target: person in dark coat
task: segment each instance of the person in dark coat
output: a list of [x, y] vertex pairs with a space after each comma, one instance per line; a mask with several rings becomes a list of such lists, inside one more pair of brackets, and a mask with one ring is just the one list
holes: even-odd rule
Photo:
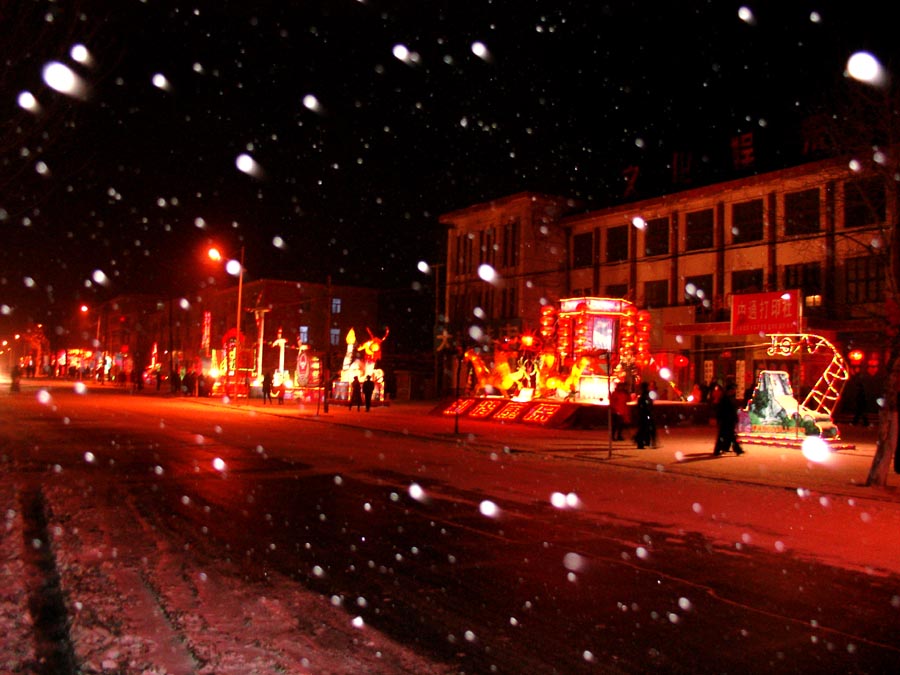
[[350, 387], [349, 409], [352, 409], [355, 404], [358, 412], [362, 404], [362, 388], [358, 377], [354, 377]]
[[736, 400], [736, 385], [730, 382], [716, 405], [716, 415], [718, 426], [718, 432], [713, 454], [718, 456], [733, 449], [736, 455], [740, 455], [744, 452], [737, 439], [736, 428], [738, 420], [738, 410]]
[[655, 446], [656, 437], [655, 424], [653, 420], [653, 399], [650, 394], [650, 387], [648, 382], [642, 382], [640, 388], [641, 392], [637, 400], [637, 434], [635, 438], [638, 449]]
[[375, 384], [371, 377], [372, 376], [367, 376], [365, 381], [362, 385], [362, 391], [365, 403], [365, 410], [369, 413], [375, 386]]
[[272, 403], [272, 395], [271, 397], [273, 382], [273, 373], [269, 371], [264, 374], [262, 382], [262, 391], [263, 405]]

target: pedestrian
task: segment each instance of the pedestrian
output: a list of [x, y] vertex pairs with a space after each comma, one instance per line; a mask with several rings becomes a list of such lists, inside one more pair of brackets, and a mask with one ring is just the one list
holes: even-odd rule
[[352, 383], [351, 381], [349, 404], [348, 408], [351, 409], [355, 404], [359, 412], [362, 402], [362, 388], [358, 377], [354, 376]]
[[716, 417], [718, 425], [717, 437], [713, 455], [718, 456], [733, 449], [736, 455], [741, 456], [744, 452], [739, 443], [737, 437], [736, 427], [738, 420], [738, 410], [736, 400], [736, 384], [728, 383], [721, 397], [716, 405]]
[[364, 398], [366, 412], [369, 412], [375, 387], [375, 383], [370, 376], [366, 376], [366, 380], [362, 385], [362, 391]]
[[654, 446], [656, 438], [655, 424], [653, 418], [653, 399], [651, 395], [649, 383], [645, 381], [640, 386], [641, 392], [637, 400], [637, 433], [635, 438], [638, 450]]
[[610, 394], [610, 411], [612, 416], [611, 433], [612, 440], [623, 441], [623, 431], [627, 423], [627, 397], [622, 383], [618, 383]]
[[276, 397], [279, 405], [283, 405], [285, 396], [285, 383], [283, 379], [280, 383], [276, 388]]
[[272, 396], [271, 396], [273, 381], [273, 374], [271, 371], [267, 371], [263, 376], [262, 385], [262, 389], [263, 405], [270, 404], [272, 403]]

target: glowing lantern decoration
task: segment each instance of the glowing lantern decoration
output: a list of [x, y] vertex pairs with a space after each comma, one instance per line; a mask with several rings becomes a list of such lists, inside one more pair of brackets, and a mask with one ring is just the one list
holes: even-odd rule
[[649, 350], [650, 344], [650, 313], [646, 310], [637, 311], [637, 322], [635, 340], [635, 359], [637, 364], [641, 366], [646, 366], [650, 361], [650, 354]]
[[864, 357], [864, 353], [858, 349], [854, 349], [849, 353], [848, 357], [852, 364], [856, 365], [860, 364]]
[[634, 356], [636, 335], [636, 322], [637, 310], [634, 306], [630, 305], [625, 308], [623, 316], [620, 322], [620, 350], [623, 356], [629, 358]]
[[555, 308], [549, 304], [542, 307], [540, 321], [540, 333], [544, 342], [548, 342], [552, 339], [553, 328], [555, 321]]
[[587, 349], [588, 343], [587, 324], [585, 314], [583, 311], [575, 318], [575, 348], [580, 353]]

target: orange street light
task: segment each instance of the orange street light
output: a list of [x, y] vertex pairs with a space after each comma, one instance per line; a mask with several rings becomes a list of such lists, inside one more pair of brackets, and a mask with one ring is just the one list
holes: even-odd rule
[[[235, 274], [235, 268], [237, 265], [238, 285], [236, 320], [235, 351], [235, 361], [234, 365], [235, 369], [235, 396], [237, 396], [238, 374], [239, 362], [241, 327], [241, 315], [242, 291], [244, 268], [244, 247], [241, 247], [240, 261], [232, 260], [226, 264], [226, 270], [231, 274]], [[211, 247], [208, 251], [209, 258], [214, 261], [221, 261], [223, 256], [219, 250], [215, 247]]]

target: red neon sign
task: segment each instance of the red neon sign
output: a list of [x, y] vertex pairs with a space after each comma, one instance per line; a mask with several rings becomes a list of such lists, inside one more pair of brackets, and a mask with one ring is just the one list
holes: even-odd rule
[[561, 404], [551, 403], [542, 403], [536, 405], [525, 414], [522, 421], [540, 424], [544, 424], [548, 423], [561, 407]]
[[493, 419], [503, 421], [513, 421], [517, 419], [525, 409], [529, 407], [530, 403], [518, 402], [512, 402], [507, 404], [494, 415]]
[[445, 415], [454, 415], [463, 413], [474, 403], [474, 399], [458, 399], [442, 412]]
[[467, 416], [474, 418], [484, 418], [489, 417], [494, 410], [498, 408], [502, 402], [500, 399], [488, 399], [479, 401], [476, 405], [470, 409]]

